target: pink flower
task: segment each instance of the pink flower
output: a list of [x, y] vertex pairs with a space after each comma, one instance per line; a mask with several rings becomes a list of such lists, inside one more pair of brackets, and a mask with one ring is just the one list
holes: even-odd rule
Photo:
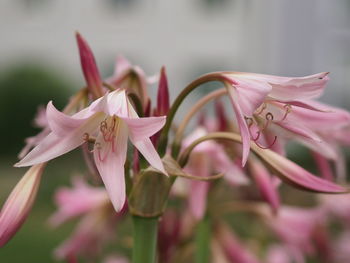
[[[188, 164], [184, 169], [190, 174], [201, 177], [207, 177], [215, 173], [224, 173], [227, 181], [233, 185], [245, 185], [249, 183], [248, 179], [241, 169], [227, 155], [221, 145], [212, 141], [207, 141], [198, 145], [193, 151]], [[193, 179], [190, 183], [189, 204], [190, 210], [196, 219], [202, 218], [206, 209], [206, 204], [207, 194], [209, 190], [210, 182], [194, 181]], [[200, 126], [189, 136], [183, 141], [183, 147], [187, 147], [195, 140], [207, 134], [206, 130]]]
[[85, 183], [81, 177], [76, 177], [73, 181], [73, 188], [66, 188], [68, 187], [60, 188], [55, 194], [55, 201], [59, 209], [55, 214], [50, 217], [49, 221], [52, 225], [56, 226], [64, 222], [69, 219], [86, 213], [95, 210], [104, 205], [109, 204], [109, 201], [107, 193], [104, 188], [96, 187], [92, 187]]
[[165, 122], [165, 117], [159, 117], [139, 118], [128, 99], [124, 89], [118, 89], [93, 102], [90, 106], [77, 113], [72, 116], [68, 116], [58, 111], [50, 101], [47, 107], [47, 117], [51, 131], [51, 133], [44, 139], [27, 155], [19, 162], [15, 166], [19, 167], [32, 165], [48, 161], [72, 150], [90, 140], [94, 140], [94, 147], [93, 152], [96, 165], [112, 202], [117, 212], [123, 207], [125, 200], [124, 165], [126, 159], [128, 137], [133, 144], [153, 167], [166, 174], [160, 158], [149, 138], [151, 136], [161, 129]]
[[[319, 139], [307, 126], [301, 125], [292, 116], [294, 106], [316, 111], [304, 101], [318, 97], [322, 92], [328, 80], [328, 73], [321, 73], [309, 76], [298, 78], [291, 78], [249, 73], [233, 72], [226, 72], [221, 73], [231, 101], [233, 106], [242, 139], [243, 149], [242, 165], [246, 163], [248, 157], [251, 138], [255, 141], [259, 139], [262, 132], [271, 124], [276, 125], [286, 131], [295, 135], [308, 138], [308, 139], [318, 141]], [[257, 127], [258, 132], [252, 133], [251, 128], [253, 126]]]
[[30, 168], [18, 183], [11, 193], [4, 205], [0, 213], [0, 248], [7, 243], [19, 229], [24, 222], [28, 215], [34, 202], [40, 182], [41, 177], [45, 164], [40, 164], [34, 166]]
[[78, 256], [81, 255], [85, 257], [90, 258], [100, 253], [104, 245], [106, 245], [109, 241], [113, 239], [114, 235], [115, 227], [115, 223], [110, 217], [106, 217], [103, 213], [90, 213], [83, 217], [78, 226], [75, 230], [71, 237], [65, 241], [54, 251], [56, 258], [61, 260], [66, 259], [70, 260], [74, 259]]
[[313, 237], [316, 230], [323, 222], [325, 218], [322, 209], [313, 208], [309, 209], [292, 207], [285, 206], [280, 209], [278, 215], [276, 216], [267, 215], [265, 219], [266, 223], [285, 244], [290, 247], [290, 249], [298, 251], [302, 254], [309, 254], [314, 252]]

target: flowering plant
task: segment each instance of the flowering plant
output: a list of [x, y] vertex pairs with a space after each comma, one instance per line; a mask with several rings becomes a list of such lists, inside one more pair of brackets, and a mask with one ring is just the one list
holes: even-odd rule
[[[80, 178], [75, 178], [72, 188], [61, 188], [54, 197], [59, 209], [49, 220], [52, 225], [57, 226], [72, 218], [82, 218], [71, 237], [55, 250], [56, 257], [71, 262], [95, 258], [102, 254], [106, 245], [114, 240], [113, 232], [130, 214], [133, 222], [132, 262], [185, 262], [189, 257], [199, 262], [263, 262], [247, 248], [223, 218], [226, 213], [252, 213], [280, 240], [280, 244], [271, 245], [263, 257], [267, 262], [302, 262], [307, 256], [315, 253], [317, 246], [312, 240], [319, 229], [325, 230], [328, 215], [332, 213], [343, 218], [348, 217], [342, 210], [328, 205], [332, 197], [321, 198], [318, 206], [308, 209], [281, 205], [279, 188], [285, 183], [303, 190], [320, 193], [339, 194], [348, 192], [344, 179], [344, 164], [339, 146], [349, 143], [347, 133], [350, 126], [350, 115], [347, 111], [320, 103], [313, 100], [321, 95], [329, 79], [327, 72], [304, 77], [291, 78], [240, 72], [215, 72], [206, 74], [191, 82], [176, 98], [171, 105], [166, 72], [164, 66], [160, 71], [160, 75], [155, 78], [159, 86], [155, 108], [148, 93], [149, 80], [141, 68], [131, 65], [125, 58], [119, 57], [113, 77], [102, 80], [91, 49], [81, 35], [76, 34], [86, 86], [75, 94], [62, 112], [56, 109], [51, 101], [37, 119], [43, 129], [38, 135], [28, 139], [27, 144], [20, 154], [20, 160], [15, 167], [31, 166], [9, 196], [0, 213], [0, 246], [5, 245], [23, 224], [34, 202], [46, 163], [76, 148], [82, 148], [85, 161], [90, 173], [98, 176], [98, 186], [93, 186]], [[310, 150], [320, 171], [321, 177], [314, 175], [288, 158], [286, 154], [286, 144], [292, 141], [299, 142]], [[186, 97], [201, 85], [213, 81], [221, 83], [222, 87], [204, 96], [192, 106], [176, 126], [174, 121], [177, 111]], [[184, 134], [196, 113], [201, 113], [197, 126], [190, 134]], [[214, 118], [203, 113], [202, 109], [214, 99], [215, 103]], [[127, 262], [126, 257], [110, 256], [105, 262]], [[231, 117], [227, 114], [225, 105], [219, 97], [227, 97], [231, 106]], [[319, 236], [315, 239], [320, 243], [326, 240]], [[329, 253], [328, 257], [336, 258]]]

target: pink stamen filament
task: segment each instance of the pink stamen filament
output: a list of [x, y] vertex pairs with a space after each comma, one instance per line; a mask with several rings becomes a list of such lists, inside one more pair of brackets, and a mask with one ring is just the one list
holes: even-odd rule
[[260, 145], [256, 140], [255, 143], [259, 148], [264, 149], [270, 149], [275, 143], [277, 139], [277, 136], [275, 136], [273, 142], [269, 145], [267, 147]]

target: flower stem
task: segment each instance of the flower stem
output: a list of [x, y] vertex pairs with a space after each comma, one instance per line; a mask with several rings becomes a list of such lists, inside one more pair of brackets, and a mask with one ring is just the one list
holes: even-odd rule
[[206, 74], [193, 81], [189, 84], [186, 87], [178, 96], [175, 100], [170, 109], [167, 115], [166, 123], [165, 124], [162, 130], [159, 141], [158, 145], [158, 152], [161, 156], [165, 153], [167, 145], [168, 136], [173, 120], [178, 109], [186, 97], [194, 90], [199, 86], [204, 83], [212, 81], [223, 81], [221, 75], [217, 72], [212, 73]]
[[210, 220], [208, 216], [205, 216], [199, 223], [197, 226], [196, 233], [195, 241], [196, 241], [195, 259], [195, 263], [209, 263], [210, 261], [210, 243], [211, 225]]
[[134, 239], [132, 259], [132, 263], [155, 263], [156, 261], [157, 236], [158, 224], [158, 217], [149, 218], [136, 216], [132, 216], [133, 220], [133, 233]]

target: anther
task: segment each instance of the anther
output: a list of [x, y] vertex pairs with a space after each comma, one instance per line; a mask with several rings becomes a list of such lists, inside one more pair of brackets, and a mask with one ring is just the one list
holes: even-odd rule
[[265, 117], [267, 121], [272, 121], [274, 118], [273, 114], [271, 112], [267, 112], [269, 113], [266, 113]]
[[292, 106], [290, 104], [286, 104], [285, 106], [284, 104], [284, 107], [286, 110], [283, 117], [282, 117], [281, 121], [285, 120], [287, 116], [292, 110]]

